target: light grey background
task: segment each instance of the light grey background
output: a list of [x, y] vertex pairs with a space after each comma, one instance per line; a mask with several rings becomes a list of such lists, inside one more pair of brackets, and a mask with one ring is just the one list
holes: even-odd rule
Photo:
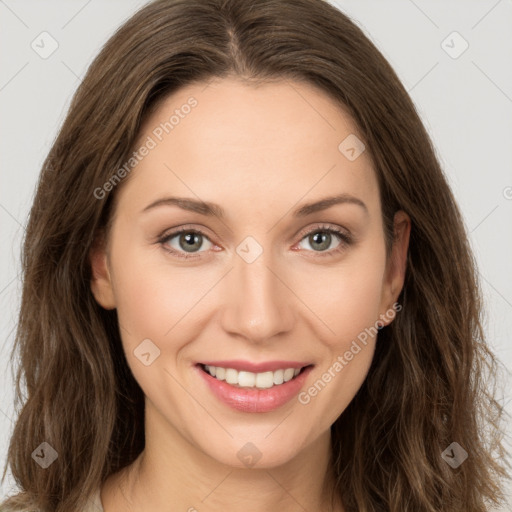
[[[455, 195], [462, 209], [479, 266], [486, 305], [486, 332], [490, 343], [507, 368], [512, 368], [512, 268], [510, 264], [512, 251], [512, 0], [385, 0], [340, 0], [331, 2], [351, 16], [388, 59], [410, 93], [434, 142]], [[89, 64], [115, 29], [145, 2], [140, 0], [46, 0], [0, 0], [0, 223], [2, 243], [0, 247], [0, 386], [0, 460], [3, 465], [14, 419], [12, 371], [7, 362], [13, 340], [20, 298], [20, 244], [41, 165], [63, 120], [72, 95]], [[49, 39], [41, 40], [43, 30], [59, 43], [56, 51], [45, 60], [30, 47], [34, 40], [41, 50], [51, 48]], [[9, 475], [0, 490], [0, 496], [10, 494], [14, 482]], [[512, 413], [512, 394], [506, 389], [500, 399]], [[465, 46], [465, 40], [469, 45], [466, 51], [458, 55]]]

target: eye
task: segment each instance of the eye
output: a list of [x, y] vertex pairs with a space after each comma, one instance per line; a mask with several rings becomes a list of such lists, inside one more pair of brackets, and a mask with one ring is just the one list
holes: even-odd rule
[[[334, 256], [348, 247], [353, 241], [351, 235], [337, 227], [325, 225], [321, 225], [300, 234], [302, 237], [299, 244], [305, 242], [309, 243], [313, 250], [308, 252], [314, 252], [316, 257]], [[204, 252], [200, 250], [205, 240], [212, 248], [213, 244], [204, 233], [198, 230], [184, 226], [159, 238], [158, 241], [166, 251], [181, 258], [187, 259], [200, 257], [197, 253]], [[334, 248], [330, 247], [333, 241], [333, 234], [339, 243]]]
[[[353, 242], [349, 234], [336, 227], [321, 225], [314, 228], [306, 232], [305, 236], [301, 240], [300, 244], [305, 241], [313, 248], [313, 252], [320, 253], [315, 255], [321, 257], [328, 256], [332, 256], [342, 251]], [[338, 241], [338, 245], [333, 248], [331, 246], [333, 239], [333, 234]]]
[[194, 253], [198, 252], [202, 245], [204, 240], [207, 240], [210, 245], [213, 245], [206, 235], [200, 231], [188, 228], [186, 226], [166, 235], [158, 241], [166, 251], [186, 259], [191, 258], [195, 258]]

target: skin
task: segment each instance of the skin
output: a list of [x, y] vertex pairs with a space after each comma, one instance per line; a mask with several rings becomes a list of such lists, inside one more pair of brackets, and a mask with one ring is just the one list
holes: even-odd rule
[[[97, 302], [107, 309], [117, 308], [124, 348], [131, 371], [146, 395], [146, 448], [135, 463], [109, 478], [102, 487], [101, 498], [106, 512], [170, 510], [219, 510], [261, 511], [330, 510], [327, 490], [332, 482], [329, 467], [331, 425], [352, 400], [367, 374], [378, 338], [370, 337], [365, 347], [305, 406], [294, 399], [271, 413], [237, 412], [218, 400], [192, 368], [196, 362], [211, 359], [244, 359], [256, 362], [280, 359], [311, 362], [315, 365], [302, 390], [310, 388], [357, 337], [391, 309], [403, 286], [411, 220], [403, 211], [395, 214], [395, 238], [391, 256], [387, 259], [377, 179], [367, 150], [352, 162], [337, 149], [342, 139], [359, 131], [349, 116], [323, 92], [306, 83], [280, 81], [254, 86], [228, 78], [186, 86], [165, 99], [142, 126], [140, 144], [192, 96], [199, 102], [141, 161], [121, 186], [108, 244], [98, 243], [90, 255], [93, 272], [91, 287]], [[168, 205], [141, 212], [151, 202], [170, 195], [215, 202], [225, 209], [227, 218], [209, 217]], [[343, 192], [364, 201], [367, 211], [357, 204], [343, 203], [303, 218], [293, 218], [292, 211], [305, 203]], [[204, 232], [188, 261], [165, 251], [164, 244], [186, 255], [186, 245], [179, 235], [160, 244], [158, 236], [182, 225]], [[354, 241], [335, 252], [341, 242], [335, 234], [324, 244], [308, 237], [321, 224], [350, 231]], [[160, 349], [160, 356], [147, 367], [133, 354], [137, 346], [148, 337]], [[235, 250], [248, 235], [254, 238], [264, 251], [253, 263], [247, 263]], [[247, 468], [236, 454], [249, 441], [263, 454], [255, 465]]]

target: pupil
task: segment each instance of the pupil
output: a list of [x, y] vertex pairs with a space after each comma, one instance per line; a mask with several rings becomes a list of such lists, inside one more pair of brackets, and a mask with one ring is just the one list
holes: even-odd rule
[[185, 245], [184, 247], [181, 243], [183, 249], [187, 250], [191, 248], [195, 248], [192, 246], [197, 243], [198, 247], [196, 249], [200, 247], [201, 244], [196, 241], [198, 240], [200, 235], [195, 233], [187, 233], [181, 237], [182, 240], [185, 239]]
[[[314, 243], [318, 243], [322, 244], [323, 241], [323, 247], [320, 248], [322, 249], [326, 249], [329, 247], [330, 243], [330, 236], [332, 236], [328, 233], [322, 232], [318, 232], [310, 237], [314, 241]], [[320, 238], [318, 241], [318, 237]]]

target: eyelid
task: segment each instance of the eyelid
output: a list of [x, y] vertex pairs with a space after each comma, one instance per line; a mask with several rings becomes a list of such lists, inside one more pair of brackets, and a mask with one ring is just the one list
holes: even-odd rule
[[299, 237], [299, 242], [303, 240], [304, 237], [314, 232], [321, 231], [332, 231], [346, 237], [348, 239], [352, 240], [353, 237], [350, 231], [347, 229], [335, 224], [325, 223], [320, 222], [311, 226], [301, 229], [296, 236]]

